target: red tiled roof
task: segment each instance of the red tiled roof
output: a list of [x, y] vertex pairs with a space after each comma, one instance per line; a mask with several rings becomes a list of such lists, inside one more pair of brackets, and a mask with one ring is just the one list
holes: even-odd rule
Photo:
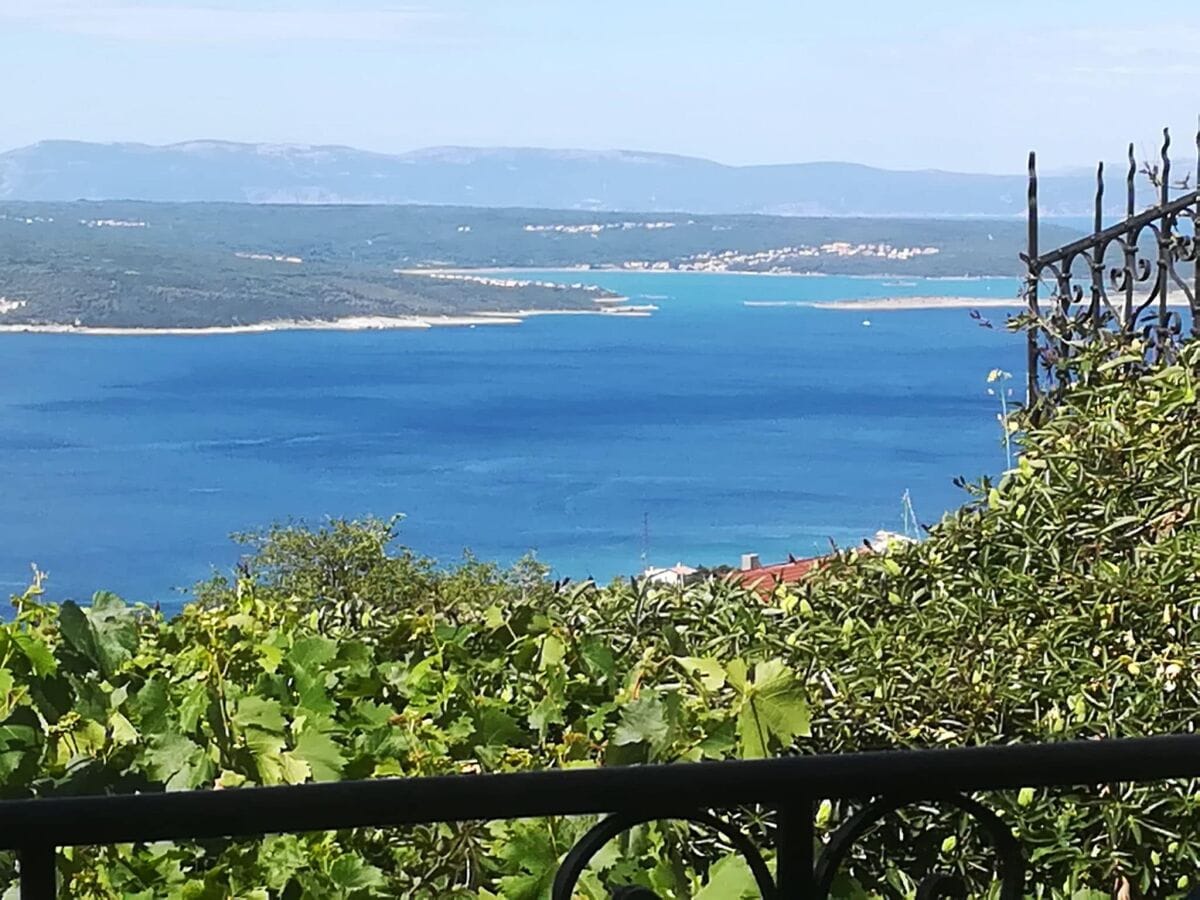
[[779, 583], [794, 583], [800, 581], [827, 558], [820, 557], [792, 561], [732, 572], [727, 578], [747, 589], [752, 589], [763, 595], [769, 595]]

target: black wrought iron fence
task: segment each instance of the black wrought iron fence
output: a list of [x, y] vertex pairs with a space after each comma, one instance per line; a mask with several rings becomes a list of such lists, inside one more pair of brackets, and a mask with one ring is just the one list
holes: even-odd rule
[[[552, 891], [553, 900], [569, 900], [589, 862], [610, 840], [643, 822], [682, 819], [718, 833], [745, 859], [764, 898], [822, 900], [830, 896], [837, 875], [859, 841], [877, 823], [899, 809], [922, 801], [956, 809], [971, 817], [990, 842], [998, 897], [1015, 900], [1035, 890], [1013, 823], [994, 814], [972, 794], [1028, 788], [1085, 787], [1200, 777], [1200, 734], [1149, 738], [795, 757], [766, 760], [565, 770], [533, 773], [380, 780], [248, 789], [11, 801], [0, 803], [0, 848], [19, 852], [21, 900], [56, 898], [56, 851], [59, 847], [256, 836], [269, 834], [556, 816], [604, 816], [563, 858]], [[775, 810], [775, 868], [767, 866], [767, 854], [725, 814], [748, 805]], [[817, 837], [814, 812], [818, 800], [836, 798], [856, 804], [858, 810], [827, 838]], [[966, 897], [969, 888], [957, 874], [928, 872], [918, 888], [918, 897]], [[645, 888], [630, 888], [617, 896], [653, 898]]]
[[[1200, 131], [1196, 134], [1197, 170], [1179, 177], [1172, 170], [1170, 133], [1165, 128], [1160, 160], [1139, 166], [1131, 143], [1125, 180], [1126, 219], [1107, 228], [1103, 224], [1105, 177], [1103, 162], [1097, 168], [1093, 234], [1044, 253], [1039, 247], [1038, 179], [1035, 153], [1029, 153], [1028, 246], [1022, 258], [1027, 267], [1025, 294], [1029, 318], [1028, 341], [1028, 397], [1031, 402], [1057, 385], [1065, 362], [1080, 342], [1086, 342], [1102, 331], [1141, 337], [1148, 357], [1159, 358], [1170, 353], [1183, 331], [1179, 308], [1189, 309], [1192, 334], [1200, 334], [1197, 302], [1200, 292]], [[1158, 203], [1145, 210], [1137, 211], [1136, 187], [1138, 178], [1147, 178], [1156, 188]], [[1049, 290], [1045, 304], [1042, 299], [1042, 289]]]

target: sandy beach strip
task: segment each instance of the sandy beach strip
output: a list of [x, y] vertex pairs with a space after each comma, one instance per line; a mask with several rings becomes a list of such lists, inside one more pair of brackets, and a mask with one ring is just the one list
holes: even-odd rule
[[286, 331], [351, 331], [413, 329], [483, 325], [520, 325], [524, 318], [508, 313], [482, 313], [462, 316], [348, 317], [332, 320], [278, 320], [232, 326], [182, 327], [152, 327], [78, 326], [63, 324], [0, 324], [0, 333], [31, 333], [115, 336], [142, 336], [157, 335], [194, 336], [240, 334], [259, 334]]
[[[819, 301], [803, 302], [798, 304], [809, 308], [838, 310], [878, 311], [899, 310], [999, 308], [1022, 308], [1026, 304], [1020, 298], [988, 298], [919, 296], [917, 297], [895, 297], [852, 300]], [[761, 305], [753, 301], [748, 301], [746, 305]]]
[[[1021, 298], [1006, 298], [936, 297], [896, 297], [854, 300], [816, 301], [744, 301], [744, 307], [769, 307], [790, 306], [830, 310], [853, 311], [899, 311], [937, 309], [1024, 309], [1027, 303]], [[1186, 299], [1178, 297], [1169, 300], [1168, 307], [1188, 307]], [[1050, 304], [1048, 297], [1041, 300], [1043, 310], [1048, 309]]]
[[270, 333], [292, 331], [355, 331], [413, 329], [422, 330], [440, 327], [473, 327], [477, 325], [520, 325], [528, 318], [542, 316], [599, 316], [629, 318], [648, 317], [658, 308], [652, 305], [622, 306], [601, 305], [591, 309], [525, 309], [514, 311], [482, 311], [461, 315], [435, 315], [395, 317], [377, 316], [346, 317], [330, 320], [275, 320], [231, 326], [177, 327], [137, 327], [54, 324], [0, 324], [0, 334], [15, 333], [66, 334], [101, 336], [193, 336]]
[[477, 315], [488, 317], [517, 317], [522, 319], [545, 316], [575, 316], [634, 317], [648, 317], [659, 308], [654, 305], [647, 304], [632, 306], [604, 306], [593, 309], [523, 309], [511, 313], [505, 312], [482, 312]]

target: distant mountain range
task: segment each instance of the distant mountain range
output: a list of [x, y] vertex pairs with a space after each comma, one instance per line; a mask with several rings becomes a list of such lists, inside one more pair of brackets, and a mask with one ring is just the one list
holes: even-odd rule
[[[50, 201], [90, 200], [213, 201], [267, 203], [414, 204], [728, 214], [758, 213], [804, 216], [948, 217], [1024, 215], [1027, 183], [1023, 175], [985, 175], [935, 171], [892, 171], [836, 161], [735, 167], [697, 158], [627, 151], [585, 151], [509, 148], [433, 148], [397, 155], [378, 154], [345, 147], [243, 144], [205, 140], [166, 146], [49, 141], [0, 154], [0, 199]], [[1080, 217], [1091, 215], [1093, 174], [1049, 174], [1041, 180], [1042, 211], [1047, 216]], [[1114, 213], [1122, 208], [1123, 187], [1115, 177], [1108, 193]]]

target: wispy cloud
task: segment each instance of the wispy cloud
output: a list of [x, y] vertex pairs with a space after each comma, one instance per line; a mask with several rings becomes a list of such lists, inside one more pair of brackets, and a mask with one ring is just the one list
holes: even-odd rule
[[1115, 63], [1107, 65], [1092, 65], [1076, 66], [1071, 69], [1074, 73], [1089, 77], [1132, 78], [1176, 77], [1184, 78], [1200, 75], [1200, 57], [1193, 63], [1168, 62], [1135, 64]]
[[[1128, 28], [1113, 27], [1078, 29], [1067, 32], [1058, 40], [1059, 45], [1068, 45], [1076, 64], [1066, 67], [1071, 75], [1091, 79], [1097, 82], [1134, 79], [1193, 79], [1200, 71], [1200, 27], [1178, 22], [1175, 26], [1136, 26]], [[1165, 80], [1157, 86], [1161, 89], [1169, 89], [1172, 85]]]
[[392, 42], [416, 39], [428, 33], [429, 26], [441, 18], [435, 11], [416, 7], [372, 8], [345, 6], [339, 9], [239, 7], [212, 5], [173, 5], [122, 3], [88, 3], [81, 0], [0, 0], [0, 22], [21, 23], [57, 32], [105, 38], [142, 41], [230, 42], [239, 41], [306, 41]]
[[1194, 57], [1200, 50], [1200, 26], [1184, 22], [1176, 22], [1169, 25], [1120, 27], [1116, 26], [1075, 29], [1066, 33], [1063, 37], [1081, 49], [1091, 49], [1096, 57], [1115, 58], [1149, 58], [1161, 61], [1168, 61], [1181, 55]]

